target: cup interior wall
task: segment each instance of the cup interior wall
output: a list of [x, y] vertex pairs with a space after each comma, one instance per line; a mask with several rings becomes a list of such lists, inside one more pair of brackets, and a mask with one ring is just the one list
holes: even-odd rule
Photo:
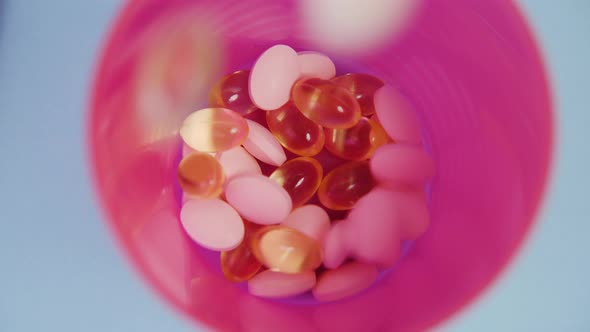
[[[181, 199], [175, 176], [182, 146], [176, 130], [185, 115], [207, 104], [207, 91], [223, 74], [249, 67], [263, 50], [280, 42], [301, 50], [325, 51], [309, 44], [301, 33], [296, 1], [205, 1], [130, 1], [116, 22], [99, 61], [88, 122], [90, 162], [99, 199], [111, 228], [131, 261], [164, 298], [197, 321], [220, 330], [256, 331], [258, 327], [279, 331], [413, 331], [435, 325], [465, 307], [497, 277], [520, 246], [534, 222], [548, 176], [553, 141], [551, 96], [541, 57], [523, 16], [510, 0], [480, 0], [432, 1], [426, 2], [405, 34], [367, 56], [328, 53], [335, 61], [340, 72], [350, 71], [371, 73], [397, 88], [410, 102], [421, 121], [426, 147], [437, 165], [437, 175], [429, 185], [431, 226], [426, 234], [415, 242], [393, 272], [383, 274], [375, 285], [356, 297], [333, 303], [313, 304], [309, 301], [268, 301], [252, 297], [222, 276], [216, 256], [194, 245], [182, 231], [178, 218]], [[151, 65], [176, 53], [190, 56], [175, 59], [182, 71]]]

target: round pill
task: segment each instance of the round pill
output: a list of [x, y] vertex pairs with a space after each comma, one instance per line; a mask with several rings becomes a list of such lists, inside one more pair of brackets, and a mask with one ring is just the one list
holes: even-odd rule
[[377, 268], [373, 265], [369, 265], [356, 262], [350, 262], [336, 269], [325, 271], [319, 278], [316, 285], [312, 291], [314, 297], [319, 301], [325, 302], [330, 301], [334, 301], [355, 295], [370, 286], [376, 280], [378, 273]]
[[375, 92], [374, 101], [375, 110], [379, 121], [389, 136], [396, 142], [414, 144], [420, 144], [422, 139], [420, 125], [417, 116], [411, 108], [407, 100], [394, 88], [386, 85]]
[[270, 131], [258, 123], [250, 120], [246, 120], [249, 128], [249, 133], [243, 145], [246, 150], [257, 159], [265, 163], [275, 166], [280, 166], [286, 161], [287, 157], [280, 143], [273, 135]]
[[183, 191], [188, 195], [199, 198], [214, 198], [220, 195], [225, 178], [222, 167], [216, 158], [206, 153], [194, 152], [183, 158], [179, 165], [177, 174], [179, 183]]
[[263, 110], [272, 110], [277, 109], [287, 103], [290, 97], [291, 88], [300, 75], [299, 63], [297, 54], [291, 47], [284, 45], [275, 45], [267, 50], [258, 58], [253, 67], [250, 74], [249, 85], [249, 91], [252, 102], [259, 108]]
[[208, 249], [219, 251], [230, 250], [237, 247], [242, 242], [245, 232], [244, 224], [238, 213], [227, 203], [218, 199], [212, 199], [208, 200], [189, 200], [183, 206], [180, 212], [180, 218], [182, 226], [190, 238], [200, 245]]
[[328, 80], [334, 77], [336, 73], [336, 69], [334, 64], [330, 58], [322, 53], [310, 51], [298, 52], [298, 59], [300, 67], [300, 77], [307, 77], [318, 78]]
[[267, 270], [258, 274], [248, 282], [248, 290], [252, 295], [269, 298], [281, 298], [298, 295], [312, 289], [316, 283], [316, 276], [314, 271], [309, 271], [297, 274], [289, 274]]
[[292, 207], [291, 199], [287, 191], [274, 181], [263, 175], [250, 174], [235, 177], [228, 182], [225, 188], [225, 195], [226, 199], [243, 217], [252, 222], [266, 225], [277, 224], [283, 221], [291, 211]]

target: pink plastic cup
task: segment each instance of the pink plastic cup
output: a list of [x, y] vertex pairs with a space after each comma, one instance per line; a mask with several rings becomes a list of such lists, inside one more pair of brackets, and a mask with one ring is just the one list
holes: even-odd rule
[[[128, 3], [115, 23], [99, 61], [88, 120], [90, 161], [98, 197], [111, 227], [131, 262], [164, 299], [200, 324], [219, 331], [417, 331], [437, 325], [466, 307], [502, 272], [531, 229], [545, 189], [551, 159], [553, 139], [552, 106], [547, 78], [538, 48], [519, 10], [509, 0], [434, 0], [425, 2], [405, 32], [364, 55], [334, 53], [308, 42], [301, 31], [302, 23], [297, 0], [153, 0]], [[436, 162], [437, 174], [429, 187], [431, 227], [391, 272], [385, 273], [375, 285], [357, 296], [339, 302], [319, 304], [307, 300], [273, 301], [254, 298], [243, 288], [225, 280], [218, 266], [218, 257], [192, 243], [181, 228], [179, 220], [180, 195], [175, 175], [182, 145], [177, 134], [178, 125], [187, 114], [207, 104], [207, 90], [224, 74], [250, 66], [263, 50], [277, 43], [287, 44], [299, 51], [311, 50], [324, 52], [333, 58], [340, 72], [353, 71], [372, 73], [400, 90], [419, 115], [426, 147]]]

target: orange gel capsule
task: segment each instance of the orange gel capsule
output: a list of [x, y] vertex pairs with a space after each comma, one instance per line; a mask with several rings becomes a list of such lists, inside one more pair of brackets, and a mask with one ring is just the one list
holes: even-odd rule
[[359, 120], [361, 116], [360, 106], [352, 94], [346, 89], [331, 81], [314, 78], [299, 80], [292, 88], [292, 100], [301, 113], [314, 122], [324, 127], [331, 128], [349, 128], [355, 125]]
[[323, 170], [321, 165], [316, 159], [307, 157], [299, 157], [291, 160], [285, 163], [275, 170], [269, 177], [275, 181], [285, 189], [291, 197], [294, 209], [306, 203], [315, 193], [320, 185], [323, 174]]
[[220, 260], [222, 272], [226, 278], [234, 282], [242, 282], [250, 279], [261, 269], [262, 265], [254, 255], [251, 250], [252, 236], [262, 227], [251, 222], [245, 221], [246, 233], [243, 242], [236, 248], [229, 251], [225, 251], [220, 254]]
[[276, 110], [266, 112], [266, 119], [268, 127], [273, 134], [281, 144], [286, 149], [300, 156], [311, 156], [315, 155], [321, 151], [324, 145], [325, 139], [323, 128], [306, 117], [297, 109], [293, 103], [289, 103]]
[[362, 115], [367, 116], [375, 113], [375, 108], [373, 98], [376, 91], [380, 88], [384, 86], [384, 82], [377, 78], [368, 74], [354, 73], [350, 73], [332, 79], [332, 81], [351, 92], [359, 103], [361, 109]]
[[368, 161], [353, 161], [340, 166], [328, 173], [322, 182], [318, 190], [318, 197], [321, 203], [327, 208], [334, 210], [347, 210], [352, 208], [358, 200], [366, 194], [375, 186], [375, 182], [371, 174]]
[[194, 152], [185, 157], [180, 163], [178, 169], [178, 177], [181, 188], [187, 195], [200, 198], [214, 198], [220, 195], [225, 178], [222, 167], [216, 158], [206, 153]]
[[242, 115], [245, 115], [253, 112], [258, 109], [252, 102], [249, 95], [248, 85], [250, 72], [249, 70], [241, 70], [230, 74], [221, 79], [212, 89], [209, 96], [209, 103], [211, 107], [221, 107], [230, 109]]
[[219, 152], [227, 150], [240, 145], [246, 140], [249, 132], [249, 128], [245, 119], [239, 114], [231, 110], [224, 108], [205, 108], [192, 113], [184, 120], [179, 132], [184, 142], [192, 149], [202, 152]]
[[319, 242], [294, 229], [280, 225], [263, 227], [253, 236], [252, 243], [252, 251], [258, 260], [273, 271], [292, 274], [315, 270], [322, 264], [322, 252]]
[[387, 135], [382, 127], [375, 121], [362, 117], [356, 125], [350, 128], [344, 129], [333, 129], [325, 128], [326, 141], [325, 146], [328, 151], [340, 158], [347, 160], [353, 160], [357, 161], [370, 158], [376, 148], [388, 142]]
[[385, 144], [395, 142], [388, 135], [376, 116], [377, 115], [373, 115], [370, 119], [373, 129], [373, 133], [371, 136], [371, 143], [374, 150], [381, 146]]

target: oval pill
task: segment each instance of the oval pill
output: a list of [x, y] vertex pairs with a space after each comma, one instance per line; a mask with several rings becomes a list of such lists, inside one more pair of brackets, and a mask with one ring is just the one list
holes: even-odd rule
[[272, 110], [277, 109], [289, 101], [291, 88], [300, 75], [300, 68], [297, 54], [291, 47], [284, 45], [275, 45], [267, 50], [258, 58], [253, 67], [250, 74], [249, 85], [249, 91], [252, 102], [262, 110]]
[[225, 195], [227, 202], [237, 210], [241, 216], [254, 223], [266, 225], [273, 224], [277, 224], [283, 221], [291, 211], [292, 207], [292, 203], [288, 193], [279, 185], [274, 181], [263, 175], [253, 174], [248, 174], [235, 177], [226, 183], [225, 190]]
[[323, 172], [321, 164], [315, 159], [307, 157], [300, 157], [288, 161], [275, 170], [269, 177], [285, 189], [291, 198], [293, 207], [298, 207], [306, 203], [316, 192], [319, 187], [322, 180]]
[[355, 125], [359, 120], [361, 116], [360, 106], [352, 94], [344, 88], [331, 81], [314, 78], [302, 79], [295, 83], [292, 90], [292, 98], [293, 102], [299, 111], [309, 119], [318, 124], [324, 127], [331, 128], [349, 128]]
[[257, 159], [265, 163], [275, 166], [279, 166], [285, 162], [287, 158], [285, 153], [281, 145], [268, 129], [258, 123], [251, 120], [246, 120], [249, 128], [249, 133], [246, 140], [244, 141], [243, 146], [249, 153]]
[[237, 113], [231, 110], [223, 108], [205, 108], [192, 113], [185, 119], [179, 131], [179, 133], [185, 143], [192, 149], [202, 152], [218, 152], [228, 150], [241, 144], [246, 140], [249, 130], [245, 119]]
[[292, 228], [281, 225], [273, 225], [261, 229], [253, 236], [252, 249], [255, 257], [272, 271], [295, 274], [314, 270], [320, 266], [322, 262], [322, 252], [319, 242]]
[[244, 224], [240, 216], [230, 205], [223, 201], [218, 199], [209, 199], [207, 200], [188, 200], [182, 207], [180, 213], [180, 218], [182, 226], [190, 238], [200, 245], [208, 249], [218, 251], [230, 250], [236, 248], [243, 240], [245, 231]]

